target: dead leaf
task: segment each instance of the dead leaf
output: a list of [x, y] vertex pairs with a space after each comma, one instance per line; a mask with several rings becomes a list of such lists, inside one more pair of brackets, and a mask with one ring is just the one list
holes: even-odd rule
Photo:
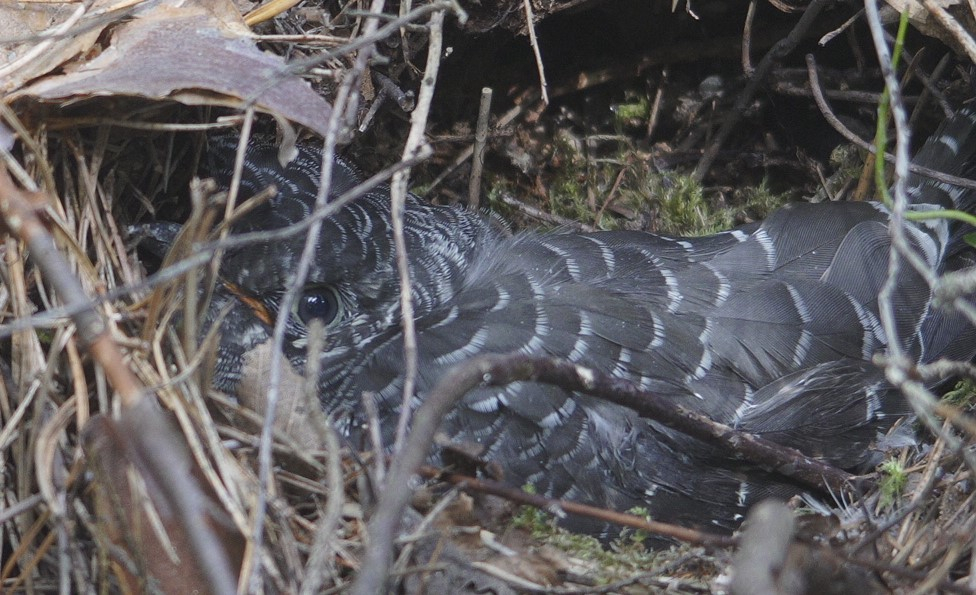
[[[206, 492], [197, 478], [197, 470], [176, 435], [167, 436], [168, 424], [157, 424], [163, 413], [155, 410], [148, 415], [139, 411], [126, 411], [118, 422], [103, 416], [93, 416], [83, 431], [83, 442], [89, 466], [94, 475], [93, 488], [95, 508], [103, 538], [117, 546], [106, 550], [112, 559], [112, 567], [120, 581], [132, 592], [145, 592], [151, 580], [153, 588], [164, 593], [208, 592], [213, 584], [199, 564], [205, 561], [194, 555], [195, 548], [181, 515], [199, 519], [196, 524], [214, 547], [209, 549], [210, 562], [217, 559], [223, 567], [224, 582], [235, 582], [244, 550], [244, 539], [214, 497]], [[150, 434], [161, 435], [172, 446], [171, 473], [181, 475], [181, 495], [168, 493], [157, 480], [151, 465], [139, 450], [144, 445], [126, 436], [135, 433], [142, 440], [148, 433], [138, 431], [145, 421], [154, 424]], [[153, 403], [142, 406], [151, 409]]]
[[[13, 93], [6, 99], [23, 109], [44, 103], [58, 107], [79, 101], [101, 97], [132, 97], [156, 100], [174, 100], [187, 105], [205, 105], [243, 108], [252, 104], [257, 110], [293, 121], [321, 134], [325, 134], [330, 105], [299, 77], [289, 72], [283, 60], [260, 51], [249, 37], [237, 11], [227, 0], [200, 1], [177, 5], [172, 2], [160, 4], [131, 20], [115, 24], [108, 47], [72, 48], [96, 55], [63, 63], [64, 74], [47, 77]], [[26, 78], [15, 73], [4, 85], [8, 86]]]

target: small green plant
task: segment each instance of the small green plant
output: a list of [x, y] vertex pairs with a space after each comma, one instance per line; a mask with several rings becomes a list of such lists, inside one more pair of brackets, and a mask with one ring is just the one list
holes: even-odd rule
[[[551, 516], [541, 509], [531, 506], [521, 506], [512, 519], [513, 526], [527, 531], [537, 538], [542, 538], [552, 533], [555, 529], [555, 521]], [[527, 484], [521, 487], [526, 493], [533, 494], [537, 493], [535, 487], [531, 484]]]
[[945, 393], [942, 398], [943, 402], [959, 408], [964, 409], [972, 407], [976, 398], [976, 383], [969, 379], [965, 379], [960, 381], [950, 390]]
[[[577, 559], [591, 563], [599, 571], [593, 578], [598, 583], [604, 584], [652, 566], [659, 552], [647, 549], [645, 543], [648, 535], [645, 531], [625, 529], [608, 547], [593, 536], [570, 532], [558, 526], [551, 515], [534, 507], [522, 506], [513, 519], [513, 526], [528, 531], [532, 537]], [[647, 517], [648, 511], [642, 508], [633, 508], [629, 513]], [[536, 493], [533, 486], [527, 485], [522, 488], [529, 493]]]
[[735, 204], [741, 204], [739, 210], [745, 212], [751, 220], [761, 220], [766, 218], [771, 212], [787, 203], [789, 199], [786, 194], [777, 194], [771, 191], [765, 179], [758, 187], [747, 187], [735, 192]]
[[614, 120], [615, 128], [619, 130], [629, 127], [641, 125], [645, 124], [650, 115], [650, 102], [646, 95], [632, 98], [622, 103], [614, 104], [611, 109], [614, 115]]
[[733, 224], [732, 214], [727, 210], [714, 208], [705, 197], [702, 186], [689, 175], [660, 177], [652, 199], [660, 205], [660, 224], [662, 232], [674, 235], [705, 235], [730, 228]]
[[882, 476], [880, 484], [881, 498], [880, 504], [884, 508], [889, 508], [901, 497], [907, 485], [908, 475], [903, 465], [900, 461], [894, 459], [890, 459], [881, 464], [880, 471]]
[[[641, 550], [644, 550], [646, 541], [650, 536], [646, 530], [625, 528], [618, 539], [614, 541], [614, 549], [619, 550], [624, 549], [628, 550], [637, 547]], [[647, 520], [650, 520], [650, 513], [648, 509], [644, 507], [633, 507], [626, 512], [632, 515], [642, 517]]]
[[[786, 201], [786, 196], [772, 193], [765, 182], [757, 187], [735, 190], [727, 206], [719, 193], [708, 191], [690, 175], [655, 172], [648, 162], [650, 157], [623, 136], [592, 137], [598, 148], [590, 150], [584, 140], [566, 133], [557, 135], [551, 147], [550, 166], [547, 195], [549, 212], [564, 219], [586, 223], [600, 230], [611, 230], [632, 225], [643, 229], [642, 216], [655, 215], [657, 221], [650, 226], [653, 231], [678, 236], [695, 236], [706, 235], [729, 229], [736, 224], [740, 214], [745, 214], [747, 220], [759, 220]], [[489, 192], [493, 204], [498, 204], [499, 190]], [[639, 111], [640, 106], [635, 104], [632, 108]], [[616, 143], [608, 148], [607, 143]]]

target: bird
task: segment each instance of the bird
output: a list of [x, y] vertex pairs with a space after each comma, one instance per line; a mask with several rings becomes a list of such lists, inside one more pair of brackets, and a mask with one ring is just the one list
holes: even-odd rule
[[[450, 367], [475, 355], [518, 353], [557, 357], [636, 384], [659, 398], [849, 470], [870, 462], [870, 445], [910, 408], [871, 358], [886, 353], [894, 340], [915, 363], [973, 358], [976, 332], [961, 314], [937, 308], [925, 277], [907, 265], [900, 268], [893, 297], [897, 337], [888, 337], [880, 321], [879, 294], [888, 275], [890, 211], [881, 202], [791, 202], [762, 221], [703, 237], [673, 237], [638, 231], [528, 231], [508, 234], [483, 213], [429, 203], [412, 194], [407, 197], [403, 220], [419, 364], [411, 407], [418, 405]], [[402, 320], [389, 187], [378, 186], [323, 219], [309, 272], [291, 312], [280, 312], [279, 302], [293, 278], [305, 240], [304, 233], [228, 249], [206, 323], [221, 326], [213, 386], [231, 395], [241, 391], [250, 350], [269, 341], [275, 319], [288, 315], [282, 356], [297, 370], [304, 370], [309, 356], [318, 358], [317, 398], [341, 435], [353, 444], [368, 445], [364, 394], [374, 402], [384, 445], [392, 443], [401, 406], [405, 374]], [[751, 505], [767, 497], [787, 498], [804, 490], [787, 478], [742, 462], [723, 450], [594, 396], [525, 380], [502, 387], [481, 387], [467, 394], [445, 418], [440, 431], [453, 442], [478, 446], [480, 458], [500, 467], [502, 480], [515, 487], [530, 486], [539, 494], [622, 511], [639, 509], [656, 520], [727, 532], [736, 529]], [[319, 187], [321, 148], [299, 144], [297, 157], [282, 165], [274, 141], [252, 138], [247, 146], [240, 183], [241, 197], [275, 187], [274, 197], [233, 224], [232, 234], [278, 230], [311, 217]], [[915, 156], [915, 164], [955, 175], [972, 176], [976, 151], [976, 111], [964, 109], [947, 119]], [[967, 265], [964, 226], [938, 218], [905, 224], [911, 250], [935, 273]], [[910, 211], [972, 208], [976, 192], [911, 173], [906, 180]], [[210, 174], [223, 189], [230, 186], [238, 138], [222, 136], [209, 138]], [[363, 176], [349, 161], [334, 159], [329, 201], [355, 187]], [[607, 538], [614, 533], [604, 522], [575, 517], [565, 520], [567, 528]], [[307, 329], [315, 319], [326, 329], [320, 352], [308, 354]]]

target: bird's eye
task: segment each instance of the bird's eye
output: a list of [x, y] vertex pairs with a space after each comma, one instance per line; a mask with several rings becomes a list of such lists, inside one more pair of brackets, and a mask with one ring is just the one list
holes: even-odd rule
[[306, 288], [299, 298], [295, 307], [295, 313], [300, 320], [307, 325], [314, 319], [318, 319], [327, 326], [339, 319], [342, 311], [342, 304], [338, 293], [334, 288], [318, 286]]

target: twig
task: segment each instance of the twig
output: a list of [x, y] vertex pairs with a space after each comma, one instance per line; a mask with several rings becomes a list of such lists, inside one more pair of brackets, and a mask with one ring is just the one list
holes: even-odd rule
[[244, 22], [248, 27], [252, 27], [263, 22], [273, 19], [298, 4], [302, 0], [273, 0], [263, 4], [244, 15]]
[[676, 525], [650, 520], [644, 517], [583, 504], [568, 500], [548, 498], [538, 494], [533, 494], [496, 481], [480, 479], [456, 473], [446, 473], [436, 468], [424, 466], [419, 471], [420, 475], [430, 479], [438, 479], [460, 487], [466, 491], [497, 496], [516, 503], [531, 506], [551, 513], [557, 511], [601, 520], [615, 525], [635, 528], [654, 534], [690, 543], [720, 547], [726, 547], [735, 543], [733, 539], [725, 535], [704, 532]]
[[412, 428], [400, 450], [396, 452], [375, 512], [368, 524], [369, 544], [364, 557], [361, 570], [350, 591], [352, 595], [370, 595], [383, 592], [392, 557], [393, 544], [403, 511], [410, 499], [412, 493], [410, 482], [421, 466], [431, 445], [431, 440], [444, 416], [450, 411], [462, 395], [479, 384], [490, 370], [488, 357], [473, 359], [452, 368], [443, 376], [438, 384], [427, 396], [413, 417]]
[[97, 360], [107, 362], [106, 372], [119, 392], [124, 407], [133, 407], [141, 400], [141, 388], [138, 381], [128, 368], [122, 365], [123, 357], [117, 346], [113, 343], [103, 320], [87, 298], [84, 290], [66, 261], [62, 257], [53, 239], [39, 219], [37, 209], [46, 202], [40, 193], [33, 196], [34, 200], [15, 186], [5, 167], [0, 167], [0, 215], [9, 230], [29, 246], [32, 258], [53, 286], [63, 302], [77, 309], [72, 318], [79, 336], [93, 353]]
[[499, 386], [522, 380], [548, 383], [601, 398], [622, 405], [684, 433], [720, 446], [751, 461], [818, 489], [825, 485], [836, 491], [844, 490], [852, 478], [847, 473], [808, 457], [797, 451], [712, 421], [705, 416], [660, 400], [653, 394], [628, 381], [607, 376], [597, 371], [552, 358], [514, 354], [510, 355], [485, 355], [474, 357], [451, 368], [427, 396], [413, 417], [413, 427], [402, 448], [394, 457], [375, 513], [369, 524], [370, 543], [359, 576], [351, 591], [356, 595], [367, 595], [382, 591], [392, 556], [393, 541], [404, 509], [411, 497], [410, 479], [417, 474], [431, 446], [431, 440], [442, 419], [467, 392], [480, 385]]
[[647, 417], [688, 435], [718, 446], [765, 468], [770, 469], [817, 489], [826, 486], [835, 491], [844, 491], [853, 479], [848, 473], [809, 457], [796, 450], [714, 421], [704, 415], [667, 401], [629, 381], [609, 376], [599, 371], [554, 358], [514, 354], [505, 356], [491, 356], [489, 371], [484, 383], [494, 386], [502, 385], [521, 380], [528, 380], [556, 385], [570, 390], [592, 395], [631, 409], [643, 417]]
[[[902, 390], [912, 407], [926, 426], [936, 435], [940, 435], [937, 423], [932, 413], [933, 399], [926, 398], [927, 390], [916, 381], [911, 381], [910, 368], [912, 363], [905, 353], [898, 334], [893, 297], [901, 270], [902, 258], [912, 253], [905, 237], [905, 212], [908, 206], [906, 187], [909, 160], [907, 120], [901, 100], [901, 90], [897, 75], [894, 69], [881, 22], [876, 0], [865, 0], [866, 17], [889, 95], [896, 129], [894, 198], [890, 214], [889, 233], [891, 238], [887, 276], [878, 296], [879, 318], [887, 338], [887, 364], [884, 369], [886, 377], [892, 385]], [[913, 385], [920, 390], [909, 390], [909, 385]]]
[[[321, 369], [321, 359], [316, 357], [309, 357], [306, 362], [304, 404], [309, 410], [313, 428], [321, 434], [326, 457], [326, 484], [328, 492], [325, 508], [319, 516], [315, 529], [314, 538], [304, 568], [305, 574], [301, 586], [300, 595], [309, 595], [320, 592], [327, 578], [335, 578], [335, 565], [333, 559], [336, 548], [337, 537], [335, 533], [340, 520], [344, 501], [344, 488], [340, 457], [340, 447], [338, 435], [332, 424], [326, 419], [323, 411], [319, 410], [318, 380]], [[325, 330], [320, 321], [313, 321], [309, 328], [308, 347], [310, 353], [321, 353], [325, 337]]]
[[18, 501], [11, 505], [6, 506], [0, 513], [0, 524], [3, 524], [25, 512], [34, 508], [43, 502], [44, 498], [39, 494], [34, 494]]
[[526, 26], [530, 42], [533, 52], [539, 77], [540, 91], [542, 100], [545, 105], [549, 105], [548, 87], [541, 53], [535, 31], [534, 20], [534, 16], [530, 0], [523, 0], [523, 8], [525, 12], [526, 20]]
[[[448, 175], [474, 154], [474, 146], [472, 143], [460, 151], [451, 164], [442, 171], [434, 180], [430, 185], [431, 189], [435, 188], [441, 184]], [[508, 125], [524, 112], [529, 101], [521, 102], [517, 102], [516, 105], [499, 117], [496, 123], [496, 129], [504, 127]]]
[[[875, 106], [881, 101], [881, 94], [873, 92], [848, 90], [840, 90], [829, 89], [820, 91], [822, 94], [833, 100], [865, 104]], [[774, 92], [789, 96], [802, 97], [813, 97], [814, 92], [807, 88], [802, 86], [796, 86], [788, 82], [779, 81], [774, 83], [770, 86], [770, 90]], [[918, 102], [918, 97], [906, 97], [906, 104], [914, 104]]]
[[934, 16], [937, 21], [949, 31], [956, 40], [961, 45], [971, 61], [976, 62], [976, 42], [970, 33], [965, 30], [942, 6], [933, 0], [921, 0], [924, 7]]
[[[285, 74], [291, 75], [304, 73], [311, 68], [328, 62], [343, 55], [352, 53], [363, 48], [372, 47], [375, 43], [399, 32], [401, 28], [416, 21], [426, 15], [449, 10], [453, 12], [462, 24], [467, 21], [467, 14], [455, 0], [439, 0], [420, 6], [399, 18], [391, 19], [380, 28], [364, 29], [364, 33], [335, 51], [326, 52], [304, 59], [295, 61], [289, 64], [288, 70]], [[370, 9], [371, 14], [366, 15], [370, 21], [377, 22], [381, 18], [382, 4], [378, 5], [374, 3]]]
[[502, 202], [521, 211], [527, 215], [545, 223], [556, 225], [566, 229], [572, 229], [577, 231], [590, 232], [595, 231], [594, 226], [549, 213], [520, 201], [506, 192], [502, 192], [499, 197]]
[[743, 30], [741, 53], [741, 60], [743, 72], [747, 77], [751, 77], [754, 73], [754, 68], [752, 64], [750, 55], [753, 25], [757, 3], [757, 0], [750, 0], [748, 7]]
[[471, 175], [469, 179], [468, 198], [468, 208], [474, 211], [479, 211], [481, 181], [487, 140], [492, 94], [492, 88], [486, 87], [482, 89], [476, 128]]
[[[395, 173], [391, 182], [391, 213], [397, 268], [399, 276], [401, 317], [404, 344], [403, 348], [405, 373], [401, 408], [393, 447], [395, 453], [402, 445], [409, 425], [411, 408], [410, 402], [414, 395], [418, 362], [410, 273], [407, 257], [403, 218], [408, 189], [409, 167]], [[402, 155], [403, 160], [422, 157], [428, 148], [424, 142], [425, 131], [440, 64], [444, 15], [443, 10], [432, 14], [428, 23], [429, 31], [427, 62], [418, 97], [417, 105], [411, 115], [411, 125]]]
[[[360, 62], [361, 50], [365, 50], [368, 55], [376, 43], [398, 33], [401, 28], [414, 22], [426, 15], [450, 9], [462, 25], [467, 19], [467, 14], [455, 0], [436, 0], [428, 4], [422, 5], [398, 18], [390, 19], [380, 28], [376, 25], [387, 16], [382, 14], [384, 2], [373, 1], [369, 13], [359, 15], [366, 18], [367, 26], [363, 28], [363, 33], [335, 50], [325, 51], [310, 57], [291, 62], [284, 69], [269, 76], [267, 84], [245, 100], [245, 104], [249, 106], [254, 104], [257, 97], [279, 84], [286, 77], [305, 74], [320, 65], [325, 64], [339, 57], [357, 52], [356, 63]], [[354, 102], [358, 108], [358, 100]], [[370, 23], [376, 24], [370, 27]], [[347, 117], [353, 113], [347, 113]]]
[[884, 369], [887, 380], [894, 386], [900, 389], [924, 425], [936, 436], [942, 438], [950, 449], [961, 454], [971, 469], [976, 470], [976, 455], [967, 449], [959, 438], [948, 431], [943, 430], [933, 411], [937, 399], [912, 373], [913, 362], [904, 352], [898, 332], [893, 298], [903, 262], [910, 264], [933, 287], [936, 283], [935, 273], [927, 267], [909, 245], [905, 235], [905, 212], [908, 206], [906, 185], [909, 171], [909, 137], [908, 122], [903, 103], [900, 83], [894, 68], [875, 0], [865, 0], [866, 17], [891, 100], [891, 112], [896, 128], [894, 197], [890, 218], [889, 231], [891, 242], [887, 277], [878, 297], [880, 320], [887, 338], [887, 364]]
[[[21, 56], [0, 69], [0, 79], [13, 75], [20, 68], [37, 60], [43, 54], [49, 51], [51, 46], [63, 35], [67, 33], [82, 19], [90, 5], [80, 4], [68, 18], [63, 22], [46, 31], [36, 34], [37, 43]], [[8, 92], [10, 88], [3, 88], [2, 92]]]
[[[434, 505], [412, 529], [412, 534], [401, 540], [404, 544], [391, 573], [398, 574], [405, 572], [413, 554], [415, 545], [419, 539], [423, 538], [430, 526], [449, 505], [455, 502], [460, 491], [460, 487], [455, 487], [439, 498]], [[423, 467], [420, 472], [423, 473]]]
[[[406, 376], [404, 380], [403, 401], [394, 447], [395, 462], [385, 479], [376, 512], [368, 525], [369, 542], [364, 559], [363, 569], [352, 586], [352, 594], [369, 595], [383, 591], [382, 585], [386, 582], [392, 558], [395, 534], [400, 518], [400, 513], [410, 497], [409, 478], [427, 453], [425, 443], [433, 433], [447, 409], [420, 414], [414, 421], [412, 431], [407, 435], [417, 364], [417, 354], [411, 298], [411, 289], [402, 220], [407, 192], [407, 172], [397, 172], [391, 184], [391, 195], [394, 238], [399, 276]], [[430, 36], [427, 64], [416, 107], [411, 116], [411, 127], [403, 153], [403, 159], [415, 158], [420, 151], [440, 61], [441, 36], [444, 14], [441, 10], [432, 14], [429, 23]], [[428, 397], [420, 411], [431, 401]]]
[[368, 129], [375, 115], [387, 99], [392, 99], [403, 112], [408, 113], [414, 109], [415, 103], [413, 91], [405, 92], [391, 79], [375, 70], [371, 70], [371, 79], [377, 92], [367, 113], [363, 118], [358, 130], [363, 133]]
[[204, 243], [198, 246], [186, 257], [155, 273], [142, 282], [128, 286], [115, 288], [95, 297], [88, 297], [86, 302], [57, 307], [31, 317], [21, 317], [14, 321], [0, 325], [0, 339], [13, 333], [37, 327], [50, 327], [59, 323], [62, 318], [75, 315], [85, 309], [145, 291], [176, 280], [193, 268], [198, 267], [211, 261], [216, 250], [234, 249], [257, 243], [265, 243], [288, 239], [306, 232], [312, 225], [333, 215], [350, 202], [364, 195], [390, 178], [397, 170], [417, 164], [420, 158], [395, 164], [380, 171], [348, 191], [330, 201], [323, 209], [315, 211], [308, 217], [290, 226], [271, 230], [243, 233]]
[[942, 359], [926, 364], [921, 364], [916, 367], [916, 372], [924, 381], [929, 382], [945, 380], [954, 377], [965, 377], [976, 381], [976, 365], [968, 362], [955, 361]]
[[656, 129], [659, 118], [664, 92], [669, 80], [669, 71], [668, 67], [661, 68], [661, 78], [657, 86], [648, 118], [645, 137], [648, 141], [651, 139]]

